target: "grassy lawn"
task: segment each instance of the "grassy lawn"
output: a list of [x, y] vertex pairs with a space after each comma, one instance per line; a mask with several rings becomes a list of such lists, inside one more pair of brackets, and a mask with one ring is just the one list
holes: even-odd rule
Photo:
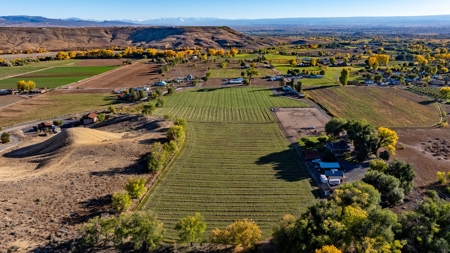
[[340, 117], [350, 119], [365, 119], [377, 126], [385, 126], [389, 127], [398, 126], [428, 126], [439, 122], [439, 113], [436, 105], [412, 93], [394, 88], [358, 87], [329, 87], [331, 88], [311, 90], [307, 91], [314, 99], [329, 110], [333, 114]]
[[[154, 189], [143, 207], [154, 211], [164, 224], [169, 238], [176, 238], [175, 224], [181, 217], [198, 212], [205, 216], [208, 227], [208, 232], [217, 227], [224, 228], [238, 219], [248, 218], [254, 219], [263, 231], [264, 238], [270, 236], [272, 227], [285, 213], [299, 214], [315, 201], [308, 174], [299, 161], [295, 152], [289, 148], [289, 144], [285, 138], [269, 108], [277, 106], [305, 106], [297, 101], [276, 97], [271, 97], [269, 89], [242, 88], [184, 91], [169, 98], [165, 108], [156, 110], [158, 115], [170, 112], [175, 116], [187, 117], [188, 121], [188, 129], [185, 147], [166, 175]], [[214, 113], [208, 113], [209, 110], [219, 110]]]
[[235, 55], [236, 56], [231, 58], [240, 59], [256, 59], [257, 57], [257, 55], [255, 54], [239, 54]]
[[102, 73], [113, 69], [118, 67], [116, 66], [96, 66], [82, 67], [73, 66], [69, 67], [57, 67], [49, 69], [28, 74], [21, 75], [16, 77], [0, 80], [0, 88], [9, 88], [16, 87], [17, 81], [22, 80], [33, 80], [38, 88], [44, 87], [49, 88], [54, 88], [85, 79]]
[[166, 106], [157, 110], [156, 113], [160, 115], [170, 114], [185, 118], [192, 121], [221, 122], [275, 122], [274, 114], [270, 111], [270, 107], [308, 107], [307, 104], [294, 100], [273, 96], [273, 92], [266, 88], [218, 88], [216, 89], [201, 89], [191, 90], [175, 94], [167, 98]]
[[35, 63], [23, 66], [7, 67], [0, 67], [0, 78], [4, 78], [12, 75], [16, 75], [38, 70], [50, 67], [62, 66], [63, 65], [69, 64], [73, 64], [81, 60], [66, 60], [64, 61], [50, 61]]
[[[231, 69], [228, 68], [224, 69], [212, 69], [211, 72], [211, 78], [236, 78], [241, 77], [241, 72], [246, 71], [246, 69]], [[269, 75], [274, 75], [274, 73], [271, 69], [263, 68], [257, 68], [260, 74], [259, 77], [263, 77]]]
[[7, 108], [0, 110], [0, 127], [3, 127], [25, 122], [50, 118], [68, 114], [87, 111], [89, 110], [103, 108], [115, 102], [115, 97], [111, 95], [95, 94], [62, 94], [54, 95], [50, 93], [32, 98]]
[[269, 54], [265, 54], [265, 58], [268, 60], [287, 60], [299, 58], [303, 58], [307, 56], [304, 56], [288, 55]]

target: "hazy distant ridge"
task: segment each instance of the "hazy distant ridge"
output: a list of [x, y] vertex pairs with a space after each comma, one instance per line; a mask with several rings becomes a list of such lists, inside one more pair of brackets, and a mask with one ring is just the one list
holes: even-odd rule
[[85, 20], [76, 18], [62, 19], [52, 19], [36, 16], [0, 16], [0, 26], [7, 27], [95, 27], [118, 26], [136, 26], [140, 25], [151, 26], [260, 26], [269, 25], [274, 26], [278, 25], [315, 26], [373, 26], [410, 27], [414, 26], [421, 27], [437, 27], [450, 26], [450, 15], [441, 15], [439, 16], [419, 16], [397, 17], [348, 17], [326, 18], [290, 18], [268, 19], [239, 19], [235, 20], [210, 18], [176, 18], [150, 19], [141, 21], [133, 20], [117, 20], [105, 21]]

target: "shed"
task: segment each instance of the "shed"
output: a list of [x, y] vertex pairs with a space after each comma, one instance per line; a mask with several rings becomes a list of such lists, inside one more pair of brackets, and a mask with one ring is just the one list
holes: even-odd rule
[[53, 127], [53, 123], [51, 122], [42, 122], [38, 124], [37, 127], [38, 130], [42, 130], [47, 128], [51, 128]]
[[323, 192], [326, 197], [330, 196], [331, 190], [331, 188], [329, 184], [327, 183], [321, 183], [319, 186], [319, 187]]
[[339, 169], [340, 167], [339, 163], [337, 162], [319, 162], [319, 165], [321, 169]]
[[309, 160], [318, 159], [320, 158], [320, 153], [316, 150], [304, 150], [303, 152], [303, 156], [305, 160]]
[[97, 116], [99, 116], [95, 113], [92, 113], [92, 112], [90, 113], [85, 116], [84, 116], [82, 120], [84, 125], [90, 124], [98, 121]]

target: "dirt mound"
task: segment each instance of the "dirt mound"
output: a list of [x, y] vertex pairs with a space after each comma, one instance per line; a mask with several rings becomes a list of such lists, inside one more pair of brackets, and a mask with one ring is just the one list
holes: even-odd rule
[[83, 128], [71, 128], [64, 131], [39, 144], [34, 145], [22, 148], [5, 155], [8, 157], [17, 157], [32, 156], [46, 154], [54, 152], [64, 147], [69, 146], [91, 145], [108, 142], [109, 141], [120, 139], [122, 138], [123, 134], [113, 133], [106, 132], [87, 128]]

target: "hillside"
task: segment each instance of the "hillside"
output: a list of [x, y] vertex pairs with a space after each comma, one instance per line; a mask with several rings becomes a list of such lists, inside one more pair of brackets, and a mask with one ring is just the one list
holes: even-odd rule
[[98, 27], [92, 28], [22, 28], [10, 27], [0, 29], [0, 50], [9, 50], [13, 49], [20, 50], [33, 49], [38, 47], [42, 47], [51, 50], [70, 50], [83, 49], [102, 48], [114, 46], [136, 46], [160, 48], [160, 49], [178, 47], [191, 47], [200, 46], [206, 48], [210, 47], [217, 48], [229, 45], [246, 48], [254, 48], [264, 46], [268, 46], [272, 43], [267, 39], [259, 39], [245, 35], [226, 27], [110, 27], [102, 28]]

